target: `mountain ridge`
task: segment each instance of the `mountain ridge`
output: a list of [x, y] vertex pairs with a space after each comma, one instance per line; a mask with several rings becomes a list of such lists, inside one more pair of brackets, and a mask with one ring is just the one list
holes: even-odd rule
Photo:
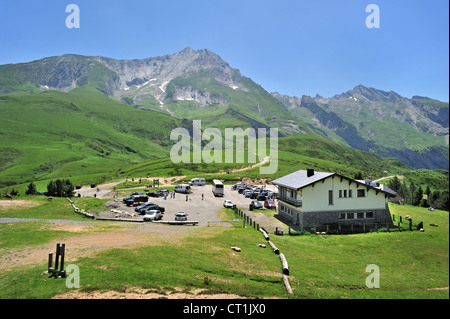
[[[233, 68], [217, 54], [207, 49], [197, 50], [187, 47], [173, 54], [142, 59], [128, 59], [120, 60], [99, 56], [87, 56], [72, 54], [45, 58], [25, 63], [0, 65], [0, 94], [12, 95], [35, 94], [54, 90], [68, 92], [84, 87], [91, 87], [121, 102], [140, 109], [165, 113], [180, 119], [202, 119], [206, 128], [215, 125], [243, 125], [249, 127], [278, 127], [282, 135], [301, 133], [324, 137], [334, 142], [386, 157], [394, 157], [403, 161], [413, 168], [448, 169], [448, 103], [438, 101], [428, 97], [415, 96], [411, 99], [405, 98], [393, 91], [384, 91], [360, 85], [346, 92], [327, 98], [317, 94], [314, 98], [305, 95], [300, 98], [267, 92], [263, 87], [242, 74], [238, 69]], [[233, 122], [230, 115], [235, 114], [241, 120]]]

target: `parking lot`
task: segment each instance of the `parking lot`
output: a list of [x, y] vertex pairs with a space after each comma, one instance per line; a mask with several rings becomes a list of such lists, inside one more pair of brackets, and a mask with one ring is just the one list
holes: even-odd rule
[[[235, 190], [231, 190], [231, 185], [224, 185], [224, 197], [215, 197], [212, 192], [212, 185], [206, 185], [204, 186], [193, 186], [190, 194], [175, 193], [174, 199], [169, 194], [165, 200], [164, 197], [156, 197], [158, 198], [149, 197], [149, 202], [156, 204], [165, 208], [162, 221], [169, 221], [174, 220], [176, 212], [184, 212], [188, 214], [188, 221], [198, 221], [198, 226], [208, 226], [208, 222], [213, 222], [221, 220], [216, 213], [222, 209], [224, 200], [230, 200], [239, 208], [248, 211], [252, 199], [246, 198]], [[99, 215], [100, 218], [110, 218], [134, 220], [139, 221], [143, 221], [143, 215], [140, 215], [134, 211], [135, 207], [127, 207], [120, 199], [116, 201], [112, 200], [105, 204], [110, 211], [101, 212]], [[272, 191], [273, 185], [266, 188]]]

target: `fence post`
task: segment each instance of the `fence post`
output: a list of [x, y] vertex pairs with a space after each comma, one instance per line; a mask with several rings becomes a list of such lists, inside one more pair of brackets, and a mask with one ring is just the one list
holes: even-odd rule
[[48, 264], [48, 272], [50, 273], [52, 269], [53, 265], [53, 253], [51, 252], [49, 253]]

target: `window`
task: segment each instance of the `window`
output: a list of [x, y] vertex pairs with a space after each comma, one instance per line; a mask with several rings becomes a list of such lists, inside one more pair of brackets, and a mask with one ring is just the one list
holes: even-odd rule
[[373, 218], [374, 217], [374, 213], [372, 212], [367, 212], [366, 214], [366, 218]]
[[357, 192], [357, 197], [365, 197], [365, 190], [363, 189], [358, 189]]
[[328, 198], [329, 200], [329, 205], [333, 205], [333, 191], [331, 190], [329, 190]]
[[344, 192], [344, 197], [347, 197], [347, 190], [342, 191]]
[[364, 217], [364, 213], [357, 213], [357, 218], [359, 219], [363, 219]]
[[345, 213], [341, 213], [340, 215], [340, 219], [346, 219], [346, 214]]
[[342, 198], [342, 190], [339, 190], [339, 198]]
[[349, 197], [352, 197], [352, 190], [347, 191], [349, 192]]

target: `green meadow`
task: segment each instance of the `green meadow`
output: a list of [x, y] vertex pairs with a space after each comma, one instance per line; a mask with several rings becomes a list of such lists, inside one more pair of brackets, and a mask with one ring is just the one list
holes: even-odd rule
[[[182, 239], [176, 242], [158, 241], [154, 244], [136, 247], [105, 250], [93, 256], [68, 260], [80, 268], [80, 285], [79, 292], [130, 291], [135, 288], [163, 291], [168, 294], [176, 288], [188, 291], [201, 288], [204, 294], [228, 293], [250, 298], [327, 299], [448, 299], [449, 212], [437, 211], [431, 212], [424, 208], [391, 204], [391, 212], [397, 216], [412, 216], [414, 226], [422, 220], [426, 231], [410, 230], [405, 223], [400, 231], [344, 235], [320, 235], [276, 236], [271, 234], [271, 240], [287, 258], [290, 270], [289, 279], [293, 291], [292, 295], [287, 294], [281, 279], [282, 272], [280, 259], [269, 247], [263, 248], [257, 246], [266, 242], [261, 233], [250, 227], [242, 228], [242, 223], [236, 223], [233, 228], [206, 227], [187, 232]], [[41, 273], [46, 270], [47, 259], [34, 264], [0, 272], [0, 298], [51, 298], [74, 290], [66, 287], [64, 279], [49, 278]], [[83, 233], [71, 234], [50, 229], [42, 222], [0, 224], [0, 257], [21, 248], [31, 249], [72, 236], [83, 236]], [[34, 209], [41, 218], [69, 218], [71, 207], [62, 202], [44, 203]], [[380, 272], [379, 288], [368, 288], [365, 281], [371, 272], [366, 272], [366, 267], [371, 264], [377, 265]], [[98, 222], [88, 232], [100, 231], [113, 235], [128, 225], [105, 227], [104, 223]], [[95, 209], [102, 201], [85, 198], [84, 206]], [[19, 209], [7, 216], [24, 217], [29, 209]], [[225, 220], [232, 218], [225, 209], [218, 214]], [[45, 215], [48, 205], [56, 205], [52, 214]], [[241, 247], [240, 253], [231, 250], [232, 245]]]

